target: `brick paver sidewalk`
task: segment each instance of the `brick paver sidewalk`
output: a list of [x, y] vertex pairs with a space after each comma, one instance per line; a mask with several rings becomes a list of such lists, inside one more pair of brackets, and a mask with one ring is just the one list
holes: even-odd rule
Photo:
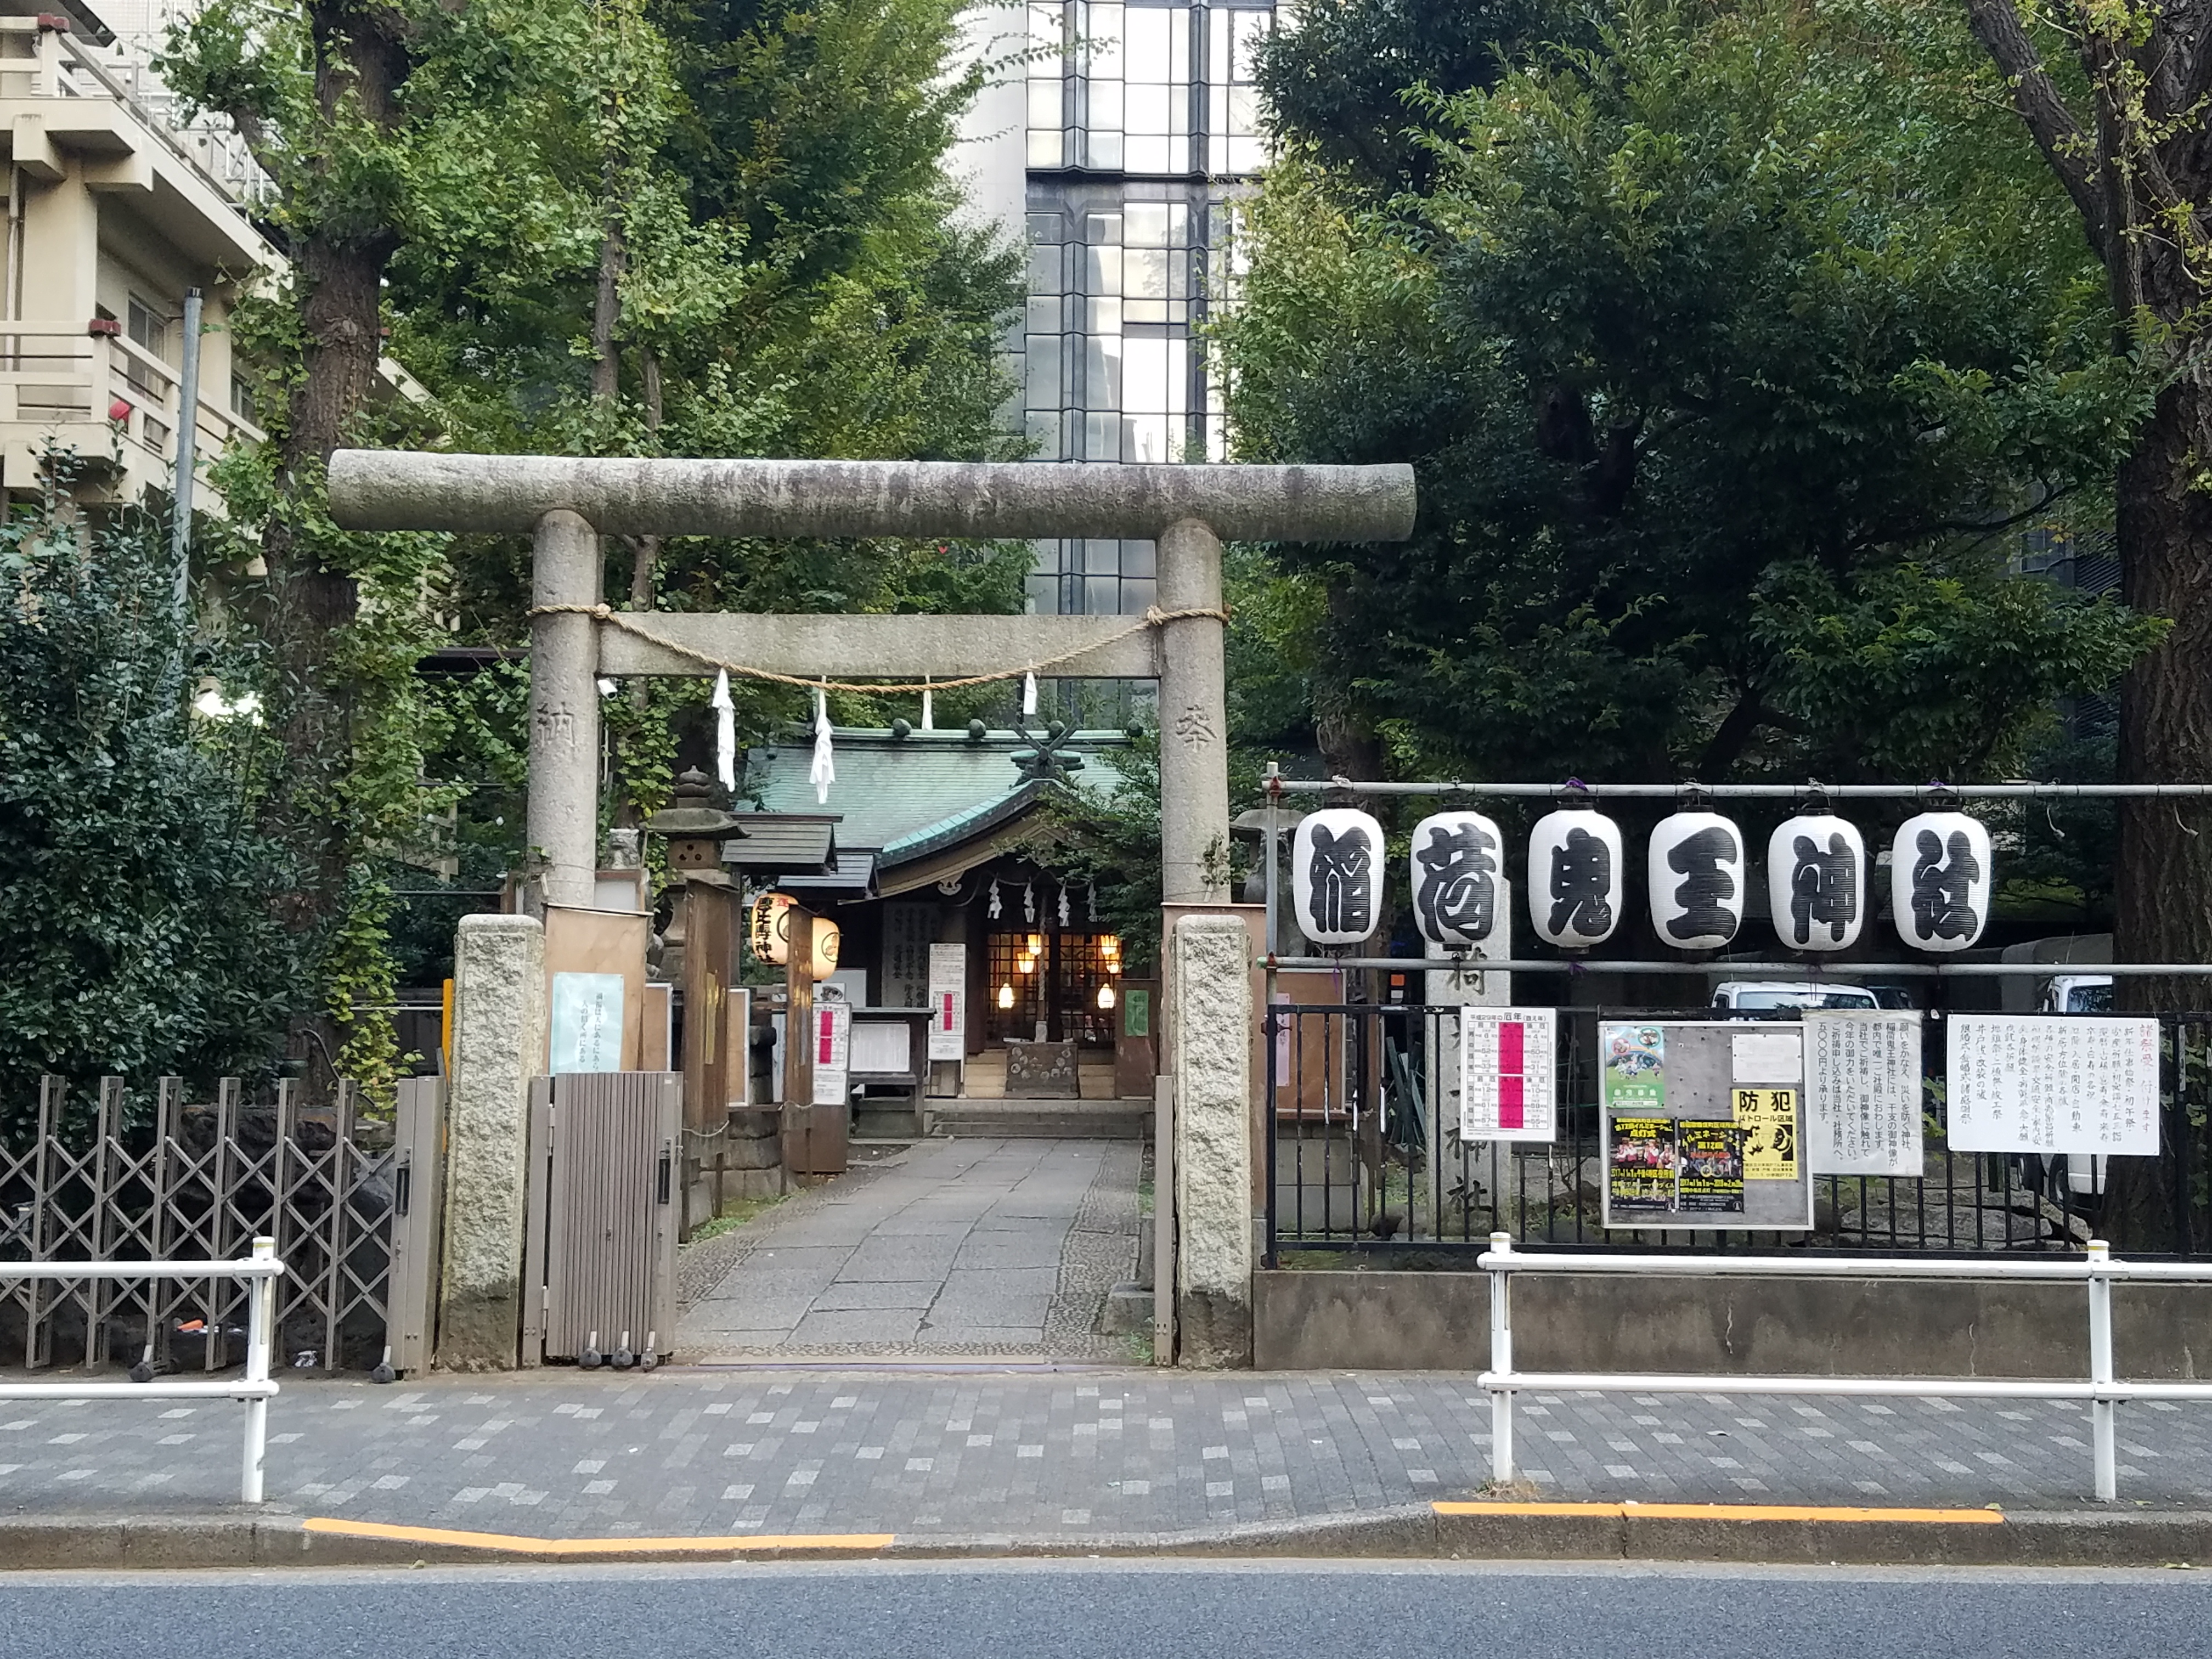
[[[489, 1382], [441, 1378], [422, 1384], [289, 1381], [272, 1410], [267, 1486], [273, 1511], [554, 1537], [848, 1532], [1067, 1538], [1354, 1515], [1476, 1492], [1488, 1475], [1488, 1403], [1465, 1375], [1190, 1374], [1116, 1369], [975, 1371], [732, 1368], [618, 1374], [551, 1371]], [[1525, 1395], [1518, 1446], [1523, 1470], [1542, 1492], [1575, 1498], [2067, 1508], [2082, 1505], [2091, 1481], [2086, 1408], [2071, 1404]], [[173, 1513], [223, 1509], [234, 1498], [241, 1412], [228, 1402], [0, 1404], [0, 1511], [22, 1516]], [[2202, 1508], [2212, 1496], [2212, 1413], [2123, 1407], [2122, 1505]]]

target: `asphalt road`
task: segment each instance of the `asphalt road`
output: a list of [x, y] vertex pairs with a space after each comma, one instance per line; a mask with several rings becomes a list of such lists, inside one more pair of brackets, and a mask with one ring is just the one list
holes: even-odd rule
[[1503, 1655], [1514, 1659], [1869, 1659], [2089, 1654], [2099, 1659], [2166, 1659], [2204, 1651], [2212, 1621], [2212, 1573], [1963, 1571], [1280, 1562], [1260, 1564], [1109, 1561], [848, 1565], [744, 1565], [0, 1576], [0, 1650], [10, 1659], [607, 1659], [607, 1656], [762, 1656], [763, 1659], [1214, 1659]]

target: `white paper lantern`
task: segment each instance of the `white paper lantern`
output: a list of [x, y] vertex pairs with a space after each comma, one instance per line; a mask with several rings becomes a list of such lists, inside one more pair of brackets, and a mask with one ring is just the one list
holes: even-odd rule
[[1618, 824], [1595, 811], [1578, 809], [1553, 811], [1539, 819], [1530, 833], [1527, 884], [1531, 921], [1539, 936], [1554, 945], [1581, 949], [1601, 943], [1611, 937], [1620, 918], [1623, 899], [1623, 841]]
[[1409, 851], [1410, 891], [1416, 921], [1422, 936], [1431, 943], [1449, 947], [1474, 947], [1487, 943], [1499, 919], [1507, 892], [1503, 872], [1503, 836], [1496, 823], [1473, 811], [1449, 811], [1425, 817], [1413, 830]]
[[1675, 812], [1654, 828], [1648, 847], [1648, 892], [1652, 926], [1663, 944], [1686, 950], [1715, 950], [1731, 942], [1741, 924], [1745, 896], [1744, 844], [1740, 829], [1729, 818], [1708, 811]]
[[1777, 933], [1786, 947], [1813, 951], [1842, 951], [1856, 943], [1862, 931], [1865, 908], [1865, 848], [1859, 830], [1847, 820], [1828, 814], [1807, 814], [1788, 819], [1775, 830], [1768, 845], [1767, 870], [1771, 915]]
[[1363, 942], [1375, 932], [1379, 916], [1384, 840], [1381, 826], [1370, 815], [1355, 809], [1333, 808], [1310, 812], [1298, 824], [1292, 848], [1291, 876], [1295, 914], [1301, 931], [1316, 945], [1342, 945]]
[[789, 950], [788, 926], [794, 902], [788, 896], [775, 892], [764, 892], [755, 898], [749, 911], [748, 929], [751, 951], [757, 961], [781, 967], [787, 963]]
[[1975, 945], [1986, 925], [1992, 881], [1992, 846], [1987, 829], [1974, 817], [1959, 811], [1928, 811], [1910, 818], [1898, 829], [1892, 845], [1890, 877], [1893, 921], [1903, 942], [1916, 949], [1937, 952], [1961, 951]]

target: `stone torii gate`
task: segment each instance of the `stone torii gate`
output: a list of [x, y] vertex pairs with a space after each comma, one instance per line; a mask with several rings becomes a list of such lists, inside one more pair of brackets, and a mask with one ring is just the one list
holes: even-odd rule
[[[701, 675], [726, 665], [775, 678], [925, 682], [996, 675], [1153, 678], [1160, 683], [1163, 899], [1170, 907], [1225, 903], [1229, 830], [1220, 552], [1223, 539], [1320, 543], [1402, 540], [1412, 532], [1416, 495], [1410, 467], [592, 459], [341, 450], [328, 468], [332, 518], [348, 530], [523, 533], [535, 538], [527, 840], [543, 860], [542, 894], [550, 905], [589, 905], [598, 863], [599, 706], [595, 681], [603, 675]], [[1152, 538], [1158, 544], [1158, 609], [1141, 620], [1122, 617], [789, 615], [614, 611], [602, 603], [599, 538], [607, 534], [769, 538]], [[1235, 1364], [1249, 1342], [1249, 951], [1236, 919], [1184, 915], [1169, 941], [1167, 1004], [1177, 1098], [1178, 1314], [1188, 1360]]]

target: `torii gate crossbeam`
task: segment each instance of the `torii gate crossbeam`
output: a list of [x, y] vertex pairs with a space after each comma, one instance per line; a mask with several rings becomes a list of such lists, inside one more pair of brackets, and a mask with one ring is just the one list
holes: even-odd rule
[[[1410, 467], [586, 459], [341, 450], [329, 465], [333, 519], [346, 529], [529, 532], [535, 538], [528, 841], [544, 860], [544, 896], [554, 904], [588, 904], [597, 864], [599, 676], [709, 672], [688, 650], [782, 674], [946, 679], [1048, 663], [1066, 676], [1158, 678], [1161, 686], [1164, 899], [1172, 904], [1220, 902], [1228, 834], [1220, 547], [1223, 538], [1295, 542], [1394, 541], [1411, 534], [1415, 492]], [[1158, 606], [1171, 619], [1133, 634], [1128, 618], [1054, 617], [782, 617], [654, 613], [643, 618], [661, 644], [592, 616], [601, 599], [598, 536], [607, 533], [769, 537], [1152, 538], [1158, 544]]]

